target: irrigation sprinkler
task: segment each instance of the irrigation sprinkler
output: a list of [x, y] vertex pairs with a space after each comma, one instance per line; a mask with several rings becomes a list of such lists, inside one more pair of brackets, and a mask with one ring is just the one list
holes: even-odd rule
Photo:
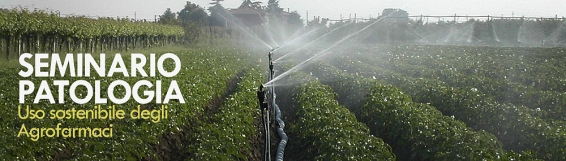
[[271, 55], [274, 51], [276, 51], [281, 47], [274, 47], [276, 48], [272, 48], [272, 50], [270, 52]]
[[[281, 139], [277, 148], [276, 152], [276, 156], [275, 160], [279, 161], [283, 160], [284, 151], [288, 138], [283, 129], [285, 125], [281, 118], [281, 112], [278, 106], [275, 102], [276, 95], [275, 93], [275, 89], [272, 81], [270, 86], [260, 85], [257, 94], [258, 100], [262, 114], [262, 120], [265, 132], [265, 137], [264, 160], [271, 160], [270, 139], [270, 117], [273, 113], [274, 120], [278, 123], [277, 131]], [[274, 73], [273, 59], [272, 59], [274, 52], [280, 47], [276, 47], [271, 50], [268, 54], [269, 62], [269, 68], [268, 83], [274, 78], [275, 71]], [[270, 110], [274, 112], [270, 114]]]
[[260, 108], [261, 110], [266, 109], [267, 109], [268, 105], [266, 101], [265, 103], [265, 92], [263, 84], [262, 86], [261, 84], [257, 93], [257, 95], [259, 102]]

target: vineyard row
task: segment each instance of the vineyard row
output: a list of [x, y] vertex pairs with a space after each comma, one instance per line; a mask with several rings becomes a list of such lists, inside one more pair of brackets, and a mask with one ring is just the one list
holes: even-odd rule
[[103, 18], [95, 19], [84, 17], [60, 17], [56, 14], [38, 10], [34, 11], [14, 9], [0, 12], [0, 43], [5, 51], [0, 51], [7, 58], [13, 53], [20, 54], [26, 52], [30, 53], [49, 52], [103, 52], [106, 50], [125, 50], [139, 48], [148, 48], [154, 46], [162, 46], [166, 44], [178, 42], [184, 34], [183, 28], [179, 26], [161, 25], [156, 23], [138, 22], [134, 22], [128, 19], [121, 19]]

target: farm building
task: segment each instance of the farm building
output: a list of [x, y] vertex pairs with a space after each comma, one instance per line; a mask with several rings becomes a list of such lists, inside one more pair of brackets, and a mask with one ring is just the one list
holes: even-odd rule
[[245, 25], [249, 27], [263, 24], [267, 21], [266, 18], [267, 13], [265, 11], [256, 9], [247, 6], [243, 6], [236, 9], [232, 9], [227, 11]]
[[269, 21], [269, 17], [274, 16], [276, 16], [283, 19], [288, 19], [291, 15], [291, 13], [287, 11], [281, 11], [274, 13], [269, 13], [263, 10], [256, 9], [248, 6], [241, 6], [241, 7], [234, 9], [228, 10], [228, 12], [241, 22], [247, 26], [249, 27], [253, 26], [260, 25]]

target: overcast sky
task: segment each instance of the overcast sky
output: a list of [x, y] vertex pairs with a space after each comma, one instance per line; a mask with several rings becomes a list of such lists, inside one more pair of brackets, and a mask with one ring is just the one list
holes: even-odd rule
[[[358, 18], [367, 18], [371, 15], [373, 18], [385, 8], [400, 8], [408, 11], [410, 15], [475, 15], [510, 16], [514, 13], [515, 16], [542, 17], [566, 16], [565, 0], [356, 0], [280, 0], [280, 6], [291, 11], [298, 11], [304, 20], [308, 10], [310, 20], [314, 16], [319, 16], [334, 19], [340, 19], [341, 13], [344, 19], [356, 13]], [[133, 17], [140, 19], [153, 19], [155, 15], [161, 15], [168, 7], [176, 12], [182, 9], [187, 0], [0, 0], [0, 6], [4, 8], [11, 8], [20, 6], [26, 8], [37, 8], [58, 11], [62, 14], [72, 14], [92, 16]], [[229, 8], [237, 8], [243, 0], [226, 0], [222, 2], [224, 7]], [[211, 0], [190, 0], [194, 3], [206, 8], [210, 7]], [[269, 0], [260, 0], [265, 4]]]

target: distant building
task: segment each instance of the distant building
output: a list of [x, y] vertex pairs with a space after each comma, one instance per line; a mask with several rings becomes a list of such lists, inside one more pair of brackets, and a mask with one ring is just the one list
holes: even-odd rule
[[285, 11], [281, 11], [280, 16], [285, 19], [288, 19], [289, 18], [291, 14], [289, 12]]
[[386, 8], [388, 9], [384, 9], [382, 15], [380, 16], [385, 16], [389, 19], [397, 21], [408, 21], [409, 19], [409, 15], [407, 11], [400, 9], [390, 8]]
[[227, 11], [245, 25], [250, 27], [260, 25], [266, 22], [266, 15], [267, 13], [265, 11], [252, 8], [250, 7], [244, 6], [236, 9], [232, 9]]

